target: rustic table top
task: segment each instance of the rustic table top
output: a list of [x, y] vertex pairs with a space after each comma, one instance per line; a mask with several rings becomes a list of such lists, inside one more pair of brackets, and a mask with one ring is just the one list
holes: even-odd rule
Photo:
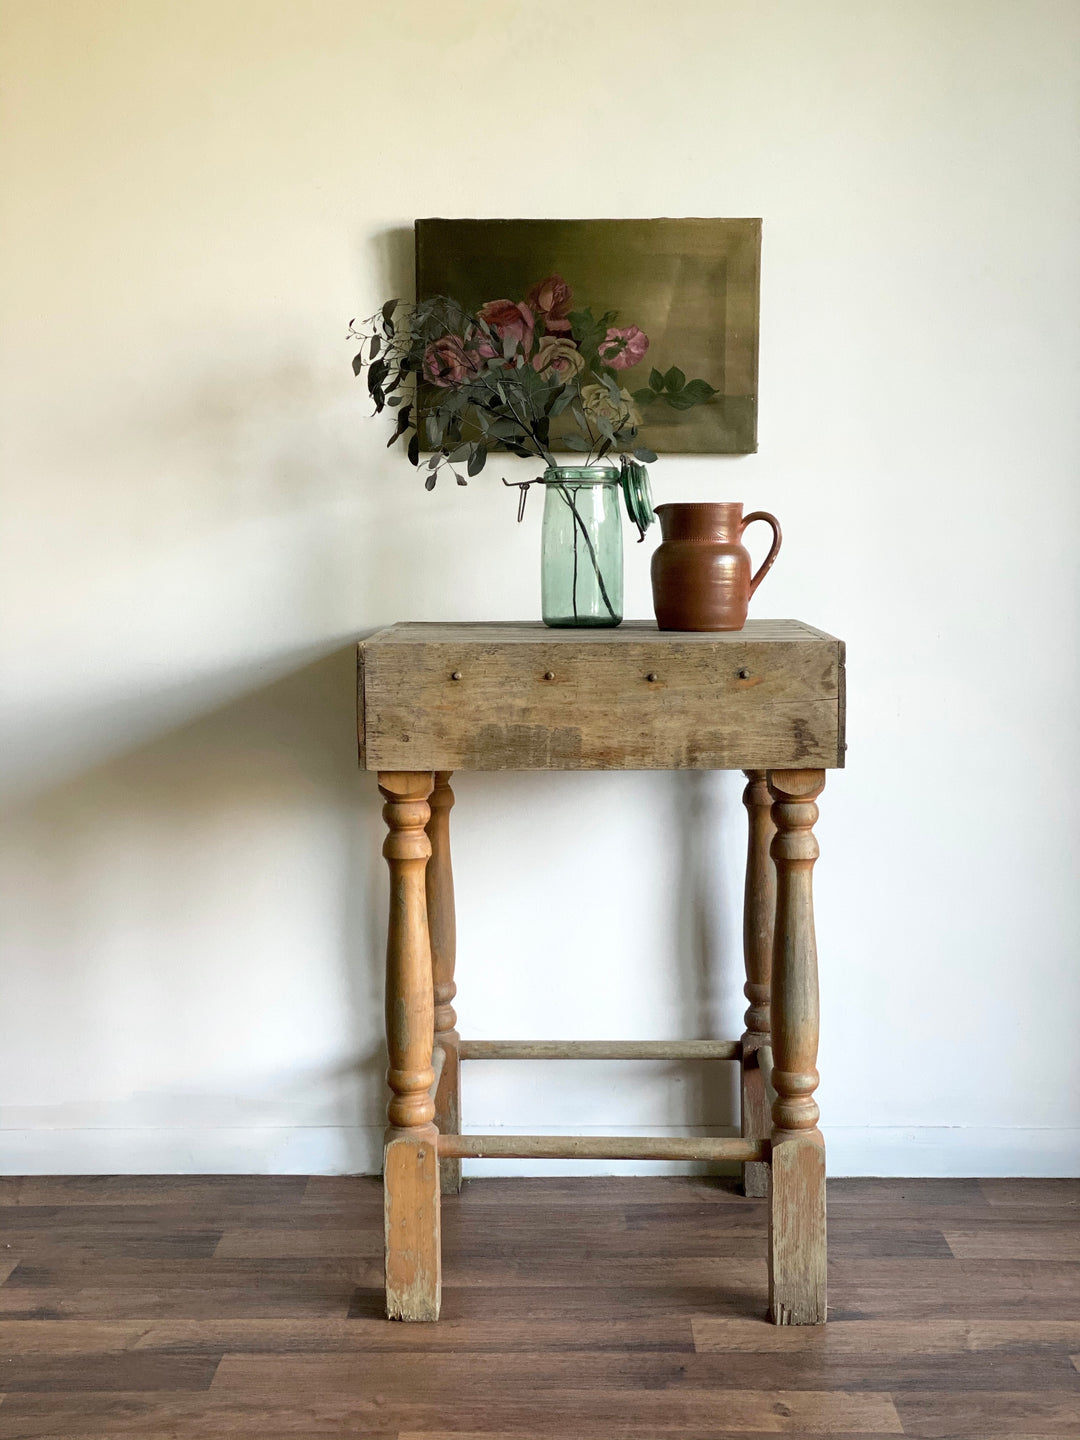
[[734, 632], [660, 632], [652, 621], [630, 621], [615, 629], [550, 628], [540, 623], [401, 623], [379, 631], [360, 644], [359, 729], [362, 765], [371, 770], [834, 768], [844, 763], [844, 645], [836, 638], [798, 619], [759, 619]]

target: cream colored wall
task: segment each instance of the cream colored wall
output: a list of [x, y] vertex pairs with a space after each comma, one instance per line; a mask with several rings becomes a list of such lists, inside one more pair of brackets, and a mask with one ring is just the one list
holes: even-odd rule
[[[4, 752], [9, 780], [0, 886], [5, 955], [0, 1027], [5, 1170], [350, 1170], [376, 1165], [381, 1105], [379, 957], [384, 891], [373, 781], [354, 772], [350, 646], [357, 634], [397, 618], [535, 617], [539, 506], [519, 529], [497, 475], [426, 496], [361, 402], [344, 327], [409, 282], [408, 228], [415, 215], [759, 215], [764, 218], [759, 455], [661, 460], [653, 469], [658, 498], [728, 498], [777, 511], [787, 542], [755, 610], [807, 618], [850, 643], [850, 763], [824, 794], [818, 891], [824, 1013], [820, 1101], [836, 1172], [1075, 1172], [1077, 1165], [1077, 540], [1080, 10], [1051, 0], [698, 0], [667, 7], [631, 0], [536, 4], [419, 0], [4, 0], [2, 18]], [[736, 899], [742, 819], [735, 777], [461, 777], [456, 822], [463, 1031], [478, 1036], [737, 1034], [741, 1010]], [[730, 1121], [728, 1077], [709, 1087], [696, 1070], [473, 1068], [467, 1085], [473, 1124], [611, 1130]], [[648, 615], [647, 549], [629, 549], [628, 613]]]

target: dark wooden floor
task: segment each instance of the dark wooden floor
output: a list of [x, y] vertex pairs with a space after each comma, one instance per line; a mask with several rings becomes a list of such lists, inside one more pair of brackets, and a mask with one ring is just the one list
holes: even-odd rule
[[0, 1437], [187, 1439], [191, 1437], [385, 1437], [389, 1440], [483, 1437], [668, 1440], [766, 1436], [1075, 1437], [1080, 1433], [1080, 1181], [835, 1181], [830, 1184], [830, 1325], [809, 1330], [771, 1328], [765, 1321], [764, 1202], [743, 1200], [729, 1182], [678, 1179], [480, 1180], [444, 1204], [444, 1319], [437, 1325], [393, 1325], [380, 1318], [381, 1191], [371, 1178], [102, 1178], [0, 1180]]

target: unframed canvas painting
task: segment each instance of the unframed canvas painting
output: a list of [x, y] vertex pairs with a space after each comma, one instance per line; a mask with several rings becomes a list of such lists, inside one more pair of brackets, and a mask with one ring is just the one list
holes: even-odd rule
[[[650, 390], [650, 375], [670, 377], [659, 399], [635, 401], [642, 418], [639, 441], [659, 453], [746, 454], [757, 450], [757, 374], [761, 221], [757, 219], [543, 220], [454, 220], [433, 218], [415, 222], [417, 300], [447, 294], [471, 311], [496, 298], [522, 301], [537, 282], [557, 274], [571, 287], [573, 311], [619, 312], [614, 324], [638, 327], [649, 340], [642, 359], [619, 373], [619, 383], [633, 394]], [[683, 409], [678, 402], [679, 378], [702, 380], [716, 392], [706, 403]]]

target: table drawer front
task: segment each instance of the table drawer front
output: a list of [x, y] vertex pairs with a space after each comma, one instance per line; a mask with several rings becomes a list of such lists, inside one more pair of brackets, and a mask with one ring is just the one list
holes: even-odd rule
[[692, 642], [575, 643], [565, 638], [550, 644], [408, 643], [361, 646], [361, 748], [364, 765], [371, 770], [471, 769], [476, 770], [751, 768], [830, 768], [842, 764], [842, 647], [832, 639], [764, 643], [727, 639], [710, 645], [698, 637]]

